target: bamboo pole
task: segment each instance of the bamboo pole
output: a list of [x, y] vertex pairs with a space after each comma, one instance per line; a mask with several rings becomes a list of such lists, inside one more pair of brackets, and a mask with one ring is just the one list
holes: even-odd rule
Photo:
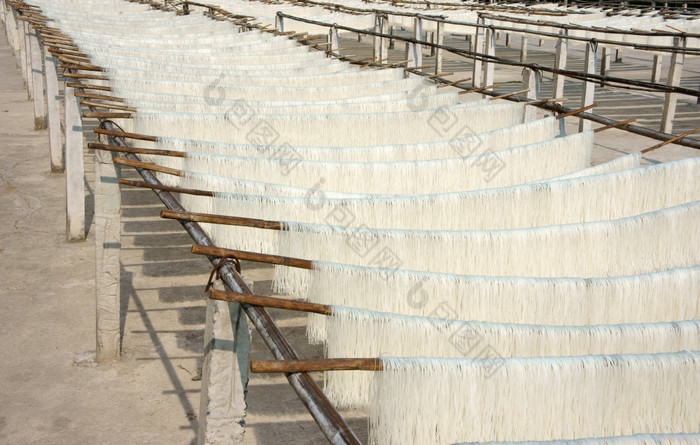
[[213, 192], [197, 190], [193, 189], [188, 189], [155, 184], [151, 184], [146, 182], [126, 180], [124, 179], [120, 179], [118, 184], [131, 186], [139, 188], [148, 188], [154, 190], [166, 191], [169, 192], [182, 193], [200, 196], [215, 197]]
[[155, 164], [139, 161], [129, 159], [120, 157], [117, 157], [112, 160], [116, 164], [124, 165], [147, 170], [155, 171], [176, 176], [180, 177], [183, 176], [182, 171], [177, 169], [161, 166]]
[[196, 213], [180, 211], [173, 211], [165, 209], [161, 213], [161, 218], [195, 222], [238, 226], [274, 230], [284, 230], [283, 224], [278, 221], [270, 221], [259, 219], [240, 217], [221, 215], [216, 215], [201, 213]]
[[332, 307], [329, 305], [318, 304], [301, 301], [286, 300], [280, 298], [256, 295], [250, 295], [234, 292], [220, 291], [212, 288], [208, 297], [215, 300], [241, 303], [270, 308], [284, 309], [310, 313], [315, 313], [323, 315], [332, 315]]
[[505, 94], [498, 96], [492, 97], [488, 100], [491, 101], [499, 99], [503, 99], [515, 96], [526, 93], [530, 91], [529, 87], [528, 89], [526, 89], [510, 93]]
[[225, 258], [229, 257], [244, 261], [258, 262], [261, 263], [278, 265], [309, 270], [313, 270], [314, 266], [313, 261], [289, 257], [236, 250], [228, 249], [217, 247], [211, 247], [195, 244], [192, 248], [192, 253], [216, 257]]
[[95, 112], [90, 111], [86, 112], [82, 112], [82, 116], [86, 118], [111, 119], [129, 119], [133, 117], [132, 113], [120, 112]]
[[657, 149], [681, 139], [688, 135], [693, 134], [700, 131], [700, 128], [696, 128], [677, 136], [658, 144], [640, 151], [644, 154]]
[[97, 143], [89, 143], [87, 148], [93, 149], [110, 151], [122, 153], [140, 154], [144, 154], [160, 156], [165, 156], [181, 158], [187, 157], [187, 154], [184, 152], [168, 150], [152, 149], [133, 147], [122, 147], [117, 145], [113, 145]]
[[558, 120], [563, 119], [567, 117], [575, 115], [590, 109], [597, 107], [598, 105], [597, 103], [593, 103], [584, 107], [574, 110], [565, 113], [557, 116], [556, 119]]
[[110, 130], [102, 128], [95, 128], [93, 131], [94, 133], [117, 137], [131, 139], [147, 141], [152, 142], [157, 142], [158, 138], [157, 137], [125, 132], [121, 131]]
[[250, 365], [252, 373], [287, 373], [354, 370], [369, 371], [383, 371], [383, 364], [380, 358], [333, 358], [331, 359], [291, 360], [251, 360]]
[[91, 90], [106, 91], [110, 92], [112, 91], [111, 87], [98, 85], [85, 84], [79, 83], [74, 83], [68, 82], [67, 81], [66, 86], [74, 88], [79, 88], [85, 90]]
[[[73, 94], [77, 97], [100, 100], [124, 103], [125, 101], [124, 99], [112, 96], [90, 93], [76, 92]], [[128, 111], [136, 111], [132, 109]]]
[[597, 128], [593, 132], [596, 133], [604, 131], [612, 128], [616, 128], [623, 125], [631, 123], [636, 121], [636, 118], [632, 118], [624, 121], [615, 122], [614, 124], [607, 125], [603, 127]]
[[108, 81], [109, 79], [108, 77], [104, 76], [100, 76], [88, 74], [70, 73], [65, 73], [64, 72], [63, 77], [77, 79], [82, 79], [103, 80]]

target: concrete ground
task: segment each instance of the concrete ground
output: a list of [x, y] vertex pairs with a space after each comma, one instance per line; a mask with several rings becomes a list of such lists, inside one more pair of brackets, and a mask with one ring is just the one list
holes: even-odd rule
[[[0, 399], [0, 443], [24, 444], [127, 443], [193, 443], [196, 434], [200, 382], [192, 380], [201, 364], [204, 305], [203, 287], [211, 267], [206, 260], [189, 254], [192, 241], [177, 223], [158, 218], [162, 206], [151, 191], [122, 188], [122, 256], [123, 356], [121, 362], [97, 366], [94, 362], [94, 240], [91, 226], [85, 243], [65, 243], [64, 175], [49, 173], [48, 137], [46, 131], [34, 131], [32, 106], [24, 89], [21, 74], [1, 32], [0, 37], [0, 248]], [[282, 375], [252, 375], [249, 387], [246, 444], [323, 444], [323, 436]], [[593, 161], [597, 163], [655, 144], [650, 140], [612, 129], [598, 136]], [[321, 357], [321, 347], [307, 345], [305, 338], [305, 317], [289, 312], [271, 311], [287, 337], [303, 358]], [[255, 282], [256, 293], [269, 293], [271, 268], [244, 263], [244, 275]], [[657, 162], [697, 155], [698, 151], [671, 145], [646, 157], [646, 162]], [[366, 438], [367, 430], [363, 412], [346, 412], [345, 416], [360, 438]], [[618, 113], [632, 116], [637, 104], [624, 95], [609, 98]], [[85, 150], [87, 220], [90, 225], [92, 156]], [[696, 106], [684, 102], [683, 128], [700, 125]], [[258, 335], [253, 336], [252, 359], [271, 358]], [[359, 58], [370, 44], [347, 46]], [[531, 57], [547, 57], [545, 52], [531, 47]], [[507, 70], [497, 72], [499, 80], [515, 74]], [[569, 132], [575, 129], [577, 119], [568, 119]], [[649, 121], [653, 123], [654, 111], [647, 111]], [[454, 68], [469, 69], [452, 60]], [[471, 75], [457, 72], [455, 79]]]

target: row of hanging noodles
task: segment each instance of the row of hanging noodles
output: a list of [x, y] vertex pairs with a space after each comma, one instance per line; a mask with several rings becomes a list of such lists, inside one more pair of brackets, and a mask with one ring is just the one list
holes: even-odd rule
[[[465, 321], [403, 315], [337, 306], [333, 306], [333, 314], [327, 317], [325, 350], [328, 358], [395, 356], [400, 357], [467, 358], [483, 358], [487, 351], [493, 351], [503, 358], [520, 357], [549, 357], [612, 354], [632, 354], [677, 352], [687, 350], [700, 350], [700, 321], [696, 320], [682, 322], [614, 325], [556, 326]], [[370, 400], [372, 374], [368, 372], [346, 371], [325, 372], [324, 392], [338, 408], [355, 408], [365, 406]]]
[[[437, 125], [436, 120], [444, 115], [437, 116], [434, 110], [424, 110], [395, 113], [387, 113], [308, 115], [238, 115], [231, 114], [137, 113], [134, 117], [134, 127], [138, 133], [159, 136], [184, 137], [220, 142], [283, 146], [296, 146], [308, 144], [330, 146], [366, 146], [444, 141], [521, 123], [523, 119], [524, 104], [495, 103], [482, 106], [457, 105], [442, 110], [452, 122], [448, 128]], [[334, 86], [322, 88], [242, 87], [220, 91], [221, 95], [242, 99], [273, 100], [278, 93], [282, 99], [301, 100], [308, 94], [318, 94], [318, 100], [372, 95], [386, 87], [390, 92], [407, 91], [418, 85], [407, 78], [405, 82], [401, 81], [349, 86]], [[249, 131], [235, 131], [240, 127]]]
[[[358, 147], [291, 146], [281, 153], [268, 145], [218, 143], [202, 140], [162, 137], [151, 148], [211, 154], [225, 154], [234, 156], [319, 161], [348, 162], [382, 162], [453, 158], [459, 156], [471, 156], [554, 139], [557, 129], [556, 121], [552, 116], [532, 121], [446, 141], [416, 144], [401, 144]], [[381, 101], [355, 104], [347, 103], [334, 106], [329, 104], [319, 105], [294, 105], [291, 109], [312, 110], [327, 107], [332, 112], [348, 109], [360, 112], [372, 111], [375, 107], [405, 104], [410, 109], [416, 105], [412, 98], [403, 98], [390, 101]], [[258, 102], [250, 102], [252, 109], [274, 110], [287, 108], [269, 106], [275, 102]], [[429, 101], [429, 108], [433, 108], [434, 103], [430, 101], [443, 95], [431, 94], [420, 100], [422, 106], [424, 101]], [[174, 159], [166, 162], [176, 162], [173, 167], [183, 169], [182, 159]], [[448, 98], [454, 97], [449, 93]]]
[[[175, 91], [181, 91], [187, 94], [199, 94], [214, 101], [219, 97], [241, 100], [294, 100], [323, 101], [408, 91], [421, 87], [425, 81], [418, 78], [381, 81], [362, 84], [297, 87], [271, 86], [262, 86], [222, 84], [214, 84], [210, 82], [162, 82], [140, 79], [130, 79], [112, 78], [110, 83], [117, 88], [136, 90], [145, 90], [151, 93], [167, 93]], [[137, 117], [142, 125], [147, 128], [160, 124], [166, 127], [173, 121], [191, 121], [189, 126], [202, 125], [214, 132], [211, 136], [213, 141], [229, 142], [226, 138], [222, 139], [219, 133], [226, 130], [226, 124], [231, 124], [226, 118], [235, 118], [235, 116], [223, 115], [207, 117], [198, 115], [178, 114], [163, 114], [158, 116], [140, 112]], [[189, 137], [197, 139], [206, 139], [195, 126], [192, 130], [195, 134]], [[187, 129], [182, 129], [175, 137], [187, 137]], [[523, 109], [523, 105], [510, 107]]]
[[[592, 148], [592, 132], [585, 132], [552, 140], [473, 156], [449, 158], [445, 159], [385, 162], [343, 162], [309, 161], [267, 158], [251, 158], [193, 153], [181, 159], [185, 170], [241, 179], [254, 180], [319, 190], [353, 193], [406, 195], [439, 193], [474, 190], [508, 186], [551, 178], [582, 169], [589, 165]], [[412, 180], [406, 181], [409, 176]]]
[[637, 434], [625, 436], [573, 439], [542, 441], [520, 441], [514, 442], [510, 441], [506, 442], [502, 441], [496, 442], [462, 442], [454, 445], [697, 445], [700, 441], [700, 433], [664, 433], [660, 434]]
[[[223, 190], [227, 187], [240, 187], [236, 192], [217, 192], [215, 198], [194, 197], [192, 211], [262, 219], [291, 221], [351, 227], [363, 226], [372, 228], [434, 230], [488, 230], [524, 228], [615, 219], [649, 212], [700, 200], [700, 186], [695, 180], [700, 174], [700, 158], [689, 159], [594, 176], [553, 181], [545, 183], [530, 183], [498, 188], [483, 188], [471, 191], [439, 194], [407, 195], [360, 195], [344, 198], [334, 198], [330, 193], [300, 188], [288, 190], [263, 183], [247, 184], [226, 183], [224, 178], [190, 173], [169, 185], [208, 190]], [[297, 196], [273, 195], [278, 192]]]
[[[291, 295], [315, 303], [423, 317], [443, 318], [449, 320], [475, 320], [487, 322], [569, 326], [668, 322], [699, 319], [700, 310], [700, 267], [680, 268], [646, 274], [599, 279], [472, 276], [386, 269], [314, 261], [314, 270], [303, 271], [304, 283]], [[313, 344], [325, 341], [327, 317], [310, 313], [307, 325], [307, 335]]]
[[[314, 86], [351, 85], [400, 80], [404, 78], [403, 70], [397, 69], [390, 69], [374, 72], [366, 70], [346, 70], [329, 74], [324, 76], [311, 75], [291, 76], [278, 76], [272, 75], [263, 78], [246, 75], [239, 75], [234, 71], [218, 72], [212, 72], [202, 75], [191, 75], [180, 73], [165, 73], [160, 71], [140, 70], [113, 68], [108, 64], [100, 66], [107, 68], [110, 77], [120, 79], [126, 82], [132, 81], [136, 82], [141, 79], [158, 83], [181, 82], [191, 83], [214, 82], [217, 88], [220, 86], [225, 87], [232, 85], [286, 86], [291, 87], [304, 86], [309, 87]], [[216, 112], [212, 109], [205, 110], [201, 112]]]
[[[390, 113], [414, 111], [419, 107], [426, 109], [436, 109], [457, 104], [457, 94], [453, 92], [438, 93], [433, 86], [433, 92], [417, 101], [408, 94], [392, 95], [389, 100], [383, 100], [341, 103], [337, 101], [327, 102], [305, 102], [297, 101], [295, 105], [283, 105], [286, 101], [247, 101], [243, 103], [238, 100], [232, 100], [218, 99], [214, 101], [196, 103], [187, 101], [188, 96], [179, 96], [176, 101], [159, 101], [145, 100], [141, 97], [126, 99], [128, 105], [149, 113], [161, 112], [194, 113], [234, 113], [238, 111], [255, 110], [261, 114], [289, 114], [304, 115], [311, 114], [374, 113], [381, 112]], [[241, 156], [246, 156], [239, 147], [251, 145], [215, 143], [175, 138], [171, 139], [181, 146], [187, 144], [193, 146], [188, 151], [197, 151], [197, 145], [211, 152], [226, 153]], [[268, 146], [257, 147], [257, 156], [265, 156], [260, 151], [266, 148], [271, 151]], [[471, 105], [486, 103], [486, 99], [467, 102]], [[349, 151], [333, 148], [330, 153], [341, 151], [341, 155]], [[278, 84], [284, 84], [284, 77], [277, 78]], [[451, 156], [455, 156], [456, 150], [451, 149]], [[173, 95], [167, 95], [165, 99], [173, 99]]]
[[[249, 197], [253, 201], [259, 201], [261, 205], [266, 205], [268, 198], [274, 200], [279, 197], [303, 198], [306, 205], [322, 213], [327, 208], [326, 216], [339, 211], [341, 216], [345, 210], [336, 208], [342, 201], [329, 201], [335, 199], [344, 201], [350, 199], [374, 200], [378, 198], [391, 199], [396, 199], [403, 203], [405, 199], [413, 198], [420, 199], [434, 199], [439, 202], [442, 198], [448, 198], [454, 193], [410, 196], [404, 195], [381, 195], [371, 194], [341, 193], [329, 191], [320, 191], [304, 188], [204, 174], [184, 170], [181, 177], [165, 174], [156, 174], [165, 185], [214, 191], [214, 198], [184, 195], [180, 199], [187, 199], [192, 211], [207, 213], [214, 213], [214, 201], [219, 198], [237, 200], [249, 200], [237, 195], [259, 195]], [[616, 160], [581, 170], [578, 176], [605, 174], [639, 167], [640, 155], [636, 153], [622, 157]], [[344, 219], [338, 222], [346, 223], [348, 220], [355, 221], [356, 217]], [[469, 194], [473, 192], [453, 192], [459, 194]], [[330, 218], [324, 218], [323, 222], [329, 222]], [[562, 177], [547, 179], [548, 182]], [[353, 201], [353, 206], [359, 203]], [[284, 204], [296, 205], [290, 202]], [[166, 167], [169, 162], [165, 160]], [[330, 203], [330, 208], [325, 204]], [[151, 157], [150, 162], [154, 161]]]
[[697, 431], [700, 414], [700, 351], [674, 353], [534, 358], [501, 358], [494, 354], [482, 359], [382, 358], [383, 372], [374, 372], [372, 396], [369, 412], [370, 424], [370, 442], [374, 444], [442, 444], [469, 441], [512, 441], [619, 436], [641, 433], [680, 433]]
[[[278, 232], [279, 246], [264, 253], [349, 264], [472, 275], [540, 277], [606, 277], [640, 274], [680, 267], [688, 267], [700, 264], [700, 227], [695, 223], [700, 215], [700, 200], [687, 204], [631, 217], [607, 221], [521, 229], [482, 231], [437, 231], [374, 229], [297, 223], [285, 223], [286, 229]], [[250, 239], [242, 239], [234, 226], [211, 226], [211, 234], [218, 246], [244, 250], [255, 250], [263, 246]], [[279, 288], [298, 289], [304, 280], [299, 270], [278, 266], [275, 279]]]
[[615, 172], [639, 167], [641, 163], [642, 155], [641, 151], [637, 151], [597, 165], [569, 174], [558, 177], [557, 179], [568, 179], [580, 177], [597, 175]]

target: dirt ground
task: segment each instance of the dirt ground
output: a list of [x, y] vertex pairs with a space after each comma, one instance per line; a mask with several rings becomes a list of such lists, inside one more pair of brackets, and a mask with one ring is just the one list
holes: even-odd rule
[[[160, 203], [150, 190], [122, 189], [122, 261], [123, 357], [118, 363], [95, 366], [94, 237], [90, 226], [85, 243], [65, 243], [65, 176], [49, 173], [48, 132], [33, 130], [33, 113], [20, 73], [2, 30], [0, 41], [0, 314], [0, 444], [54, 444], [193, 443], [196, 435], [200, 382], [191, 380], [201, 363], [205, 299], [202, 291], [211, 267], [206, 260], [189, 254], [192, 241], [176, 222], [159, 219]], [[283, 376], [252, 376], [249, 387], [246, 444], [323, 444], [323, 436]], [[612, 129], [598, 136], [594, 156], [595, 164], [656, 143]], [[322, 350], [305, 342], [305, 317], [275, 310], [272, 314], [298, 352], [306, 358], [320, 357]], [[257, 293], [268, 293], [272, 269], [244, 263], [244, 275], [254, 281]], [[696, 150], [670, 145], [644, 158], [648, 163], [699, 155]], [[681, 103], [684, 111], [682, 128], [700, 126], [698, 106], [686, 100]], [[343, 413], [360, 438], [366, 438], [367, 428], [362, 411]], [[92, 155], [85, 150], [87, 218], [90, 225]], [[271, 358], [257, 334], [253, 339], [252, 359]], [[610, 96], [621, 115], [636, 105]], [[530, 57], [546, 57], [545, 53], [532, 48]], [[569, 132], [577, 126], [576, 119], [568, 119]], [[512, 76], [513, 72], [497, 71], [497, 76]], [[361, 56], [361, 44], [352, 52]]]

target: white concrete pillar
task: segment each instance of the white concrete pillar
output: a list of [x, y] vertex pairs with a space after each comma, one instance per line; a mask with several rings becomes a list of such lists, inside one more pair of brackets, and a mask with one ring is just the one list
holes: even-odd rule
[[[486, 30], [485, 42], [486, 46], [485, 51], [486, 55], [491, 56], [495, 56], [496, 37], [496, 33], [494, 29], [490, 28]], [[494, 84], [494, 75], [495, 63], [486, 61], [484, 65], [484, 83], [486, 86]]]
[[60, 109], [61, 106], [59, 92], [59, 84], [56, 67], [56, 59], [48, 51], [44, 45], [44, 63], [46, 87], [47, 111], [48, 131], [49, 135], [50, 161], [51, 172], [64, 172], [64, 167], [63, 150]]
[[[673, 129], [673, 122], [675, 115], [678, 93], [665, 93], [665, 97], [662, 114], [661, 131], [665, 133], [671, 134]], [[684, 62], [684, 54], [681, 52], [673, 52], [671, 57], [667, 84], [670, 86], [679, 86], [681, 80]], [[674, 37], [674, 46], [682, 50], [686, 45], [686, 41], [685, 37]]]
[[[540, 93], [540, 84], [541, 77], [540, 73], [529, 68], [524, 68], [522, 71], [522, 88], [523, 90], [527, 89], [526, 97], [533, 100], [539, 99]], [[533, 106], [526, 106], [524, 118], [524, 122], [527, 122], [535, 120], [537, 116], [537, 108]]]
[[661, 55], [655, 55], [653, 59], [652, 69], [651, 82], [654, 83], [660, 83], [661, 79], [662, 66], [663, 64]]
[[[587, 43], [584, 61], [584, 69], [586, 74], [595, 74], [596, 72], [597, 44]], [[584, 81], [581, 103], [581, 107], [584, 107], [593, 104], [594, 100], [595, 87], [595, 83], [587, 81]], [[579, 124], [579, 132], [587, 131], [591, 129], [591, 122], [585, 119], [580, 119]]]
[[[474, 88], [478, 88], [483, 86], [482, 74], [483, 68], [483, 61], [474, 59], [472, 82]], [[485, 29], [482, 27], [476, 27], [475, 35], [474, 40], [474, 45], [472, 51], [476, 53], [483, 53], [484, 43], [484, 37]], [[482, 18], [478, 18], [478, 24], [484, 24], [485, 20]]]
[[[413, 67], [422, 66], [422, 45], [418, 43], [408, 43], [406, 47], [407, 51], [406, 60], [409, 60], [407, 67]], [[414, 29], [413, 38], [416, 40], [422, 41], [423, 37], [423, 23], [421, 17], [415, 17], [414, 20]]]
[[[245, 414], [245, 392], [248, 381], [250, 342], [250, 334], [245, 314], [239, 304], [207, 299], [207, 303], [204, 340], [204, 360], [202, 368], [202, 387], [200, 397], [200, 410], [197, 445], [225, 445], [242, 443], [244, 430], [242, 424]], [[224, 289], [218, 281], [214, 286], [218, 289]]]
[[338, 53], [339, 51], [340, 44], [338, 31], [336, 27], [331, 27], [329, 30], [329, 43], [331, 44], [328, 49], [334, 53]]
[[520, 61], [521, 63], [525, 63], [527, 62], [528, 42], [528, 38], [522, 35], [521, 40], [521, 44]]
[[39, 39], [38, 33], [35, 29], [31, 29], [30, 37], [31, 69], [33, 80], [33, 97], [35, 124], [35, 129], [39, 130], [47, 128], [46, 98], [44, 80], [44, 69], [43, 64], [44, 54]]
[[66, 207], [67, 241], [71, 242], [84, 241], [86, 236], [85, 229], [85, 206], [84, 183], [83, 144], [83, 134], [82, 119], [78, 100], [74, 95], [74, 88], [65, 87], [65, 162], [66, 184]]
[[96, 342], [96, 360], [99, 364], [119, 360], [121, 351], [121, 335], [120, 322], [121, 318], [120, 287], [120, 213], [121, 205], [118, 169], [113, 162], [111, 151], [95, 150], [94, 216], [95, 254]]
[[[20, 45], [19, 39], [19, 35], [18, 22], [17, 22], [14, 10], [12, 8], [8, 8], [8, 12], [6, 16], [7, 19], [6, 24], [6, 29], [8, 36], [8, 40], [14, 53], [15, 57], [19, 60]], [[21, 64], [18, 63], [18, 66], [21, 67]]]
[[[374, 36], [373, 45], [373, 57], [378, 61], [388, 59], [388, 38], [382, 37]], [[376, 33], [387, 34], [388, 32], [388, 19], [386, 15], [382, 14], [375, 14], [375, 25], [374, 29]]]
[[27, 84], [27, 92], [28, 100], [33, 100], [34, 94], [33, 77], [31, 61], [31, 46], [30, 35], [31, 31], [30, 27], [28, 23], [22, 20], [24, 31], [24, 40], [25, 44], [24, 51], [24, 57], [25, 63], [24, 63], [26, 86]]
[[[559, 34], [563, 37], [558, 39], [556, 46], [555, 63], [555, 68], [563, 70], [566, 69], [568, 53], [568, 41], [565, 37], [568, 33], [566, 29], [562, 29]], [[565, 76], [554, 73], [553, 76], [554, 87], [553, 85], [553, 98], [560, 98], [564, 97]]]
[[[603, 47], [602, 52], [601, 58], [600, 75], [605, 76], [609, 75], [610, 68], [611, 64], [612, 55], [611, 53], [611, 49], [607, 47]], [[600, 85], [605, 87], [605, 81]]]
[[[436, 48], [435, 57], [435, 74], [438, 74], [442, 72], [443, 58], [443, 50], [440, 48]], [[444, 22], [437, 22], [436, 41], [436, 45], [442, 45], [444, 41]]]
[[27, 58], [26, 54], [27, 50], [26, 43], [26, 34], [25, 21], [17, 20], [18, 35], [19, 47], [18, 57], [20, 61], [20, 66], [25, 88], [28, 86], [27, 77]]

